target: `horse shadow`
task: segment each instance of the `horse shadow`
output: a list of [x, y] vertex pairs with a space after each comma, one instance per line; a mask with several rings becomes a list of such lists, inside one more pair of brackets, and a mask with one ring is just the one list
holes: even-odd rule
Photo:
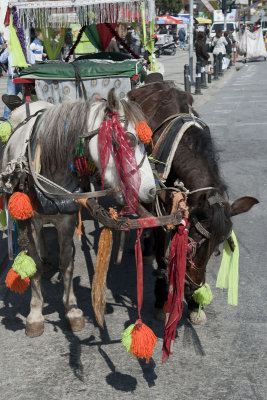
[[[86, 321], [99, 329], [99, 340], [93, 335], [81, 340], [74, 332], [68, 330], [65, 321], [65, 315], [63, 301], [58, 301], [63, 295], [63, 287], [62, 278], [58, 268], [58, 252], [56, 236], [56, 230], [49, 226], [45, 230], [45, 236], [50, 253], [51, 270], [44, 273], [42, 279], [42, 291], [45, 305], [43, 311], [46, 324], [51, 324], [55, 332], [62, 331], [69, 344], [69, 365], [75, 377], [84, 382], [84, 368], [81, 360], [82, 346], [97, 346], [100, 355], [111, 371], [106, 377], [106, 382], [116, 390], [127, 392], [133, 392], [138, 384], [136, 378], [118, 371], [114, 363], [104, 350], [102, 346], [120, 343], [122, 338], [111, 340], [108, 328], [105, 323], [103, 330], [98, 326], [92, 307], [88, 307], [88, 301], [91, 297], [91, 289], [82, 285], [80, 276], [76, 276], [73, 281], [74, 291], [77, 298], [77, 305], [83, 311]], [[134, 323], [137, 318], [136, 273], [135, 260], [132, 251], [137, 234], [132, 232], [130, 239], [127, 241], [121, 265], [114, 265], [112, 253], [110, 266], [107, 278], [107, 287], [110, 291], [114, 300], [107, 301], [105, 314], [114, 314], [114, 307], [127, 310], [125, 329], [130, 323]], [[22, 295], [8, 292], [0, 309], [1, 323], [7, 330], [16, 331], [25, 329], [25, 319], [28, 315], [31, 293], [29, 289]], [[142, 319], [153, 331], [158, 338], [163, 338], [164, 330], [164, 323], [153, 319], [153, 294], [154, 282], [153, 265], [144, 265], [144, 297], [142, 311]], [[101, 230], [98, 222], [94, 221], [94, 231], [90, 233], [90, 240], [86, 235], [84, 226], [80, 244], [83, 254], [86, 268], [91, 288], [94, 272], [94, 261], [91, 255], [92, 248], [97, 254], [98, 241]], [[205, 354], [196, 331], [188, 320], [187, 315], [187, 307], [185, 304], [184, 312], [177, 329], [178, 337], [184, 327], [184, 335], [183, 346], [193, 347], [196, 353], [204, 356]], [[156, 386], [157, 375], [155, 371], [156, 363], [152, 357], [150, 363], [146, 364], [145, 360], [138, 360], [148, 387]], [[56, 312], [58, 313], [59, 319], [55, 321], [46, 317]], [[76, 257], [75, 247], [73, 247], [73, 256]], [[87, 218], [86, 214], [83, 219]]]

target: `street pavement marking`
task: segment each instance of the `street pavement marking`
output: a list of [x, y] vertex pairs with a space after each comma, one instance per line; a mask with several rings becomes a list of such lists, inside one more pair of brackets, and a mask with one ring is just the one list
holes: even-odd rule
[[266, 83], [264, 82], [250, 82], [252, 83], [246, 82], [248, 83], [235, 83], [231, 85], [234, 86], [242, 86], [240, 85], [244, 86], [255, 85], [259, 85], [264, 86], [262, 85], [267, 85], [267, 81]]
[[224, 110], [218, 109], [220, 110], [214, 110], [214, 113], [218, 113], [227, 114], [233, 111], [231, 110]]
[[218, 102], [215, 104], [220, 105], [227, 105], [234, 104], [238, 104], [241, 102], [239, 101], [229, 101], [227, 102]]
[[209, 126], [227, 126], [227, 124], [223, 123], [215, 123], [209, 122]]
[[[233, 97], [233, 96], [227, 97], [229, 96], [225, 97], [222, 97], [222, 99], [233, 99]], [[236, 95], [234, 98], [237, 99], [243, 99], [243, 96], [237, 97]]]
[[235, 126], [244, 126], [251, 125], [249, 126], [262, 125], [267, 125], [267, 122], [246, 122], [244, 123], [236, 123]]

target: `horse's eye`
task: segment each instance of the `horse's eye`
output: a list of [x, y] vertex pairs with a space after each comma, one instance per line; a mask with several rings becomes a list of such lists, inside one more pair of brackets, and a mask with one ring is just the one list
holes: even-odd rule
[[136, 148], [138, 144], [138, 140], [136, 136], [132, 133], [130, 132], [126, 132], [129, 139], [133, 148], [136, 149]]

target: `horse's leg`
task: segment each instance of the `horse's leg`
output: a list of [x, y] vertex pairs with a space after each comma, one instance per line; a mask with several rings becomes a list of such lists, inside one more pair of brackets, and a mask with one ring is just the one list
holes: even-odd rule
[[20, 234], [18, 240], [18, 242], [22, 250], [28, 250], [28, 255], [33, 258], [36, 264], [37, 271], [33, 277], [31, 277], [31, 290], [32, 294], [30, 306], [30, 312], [26, 320], [26, 328], [25, 332], [27, 336], [31, 337], [35, 337], [39, 336], [43, 333], [44, 327], [44, 318], [42, 314], [43, 303], [43, 299], [41, 291], [41, 286], [42, 264], [37, 251], [38, 236], [37, 232], [41, 230], [42, 226], [41, 220], [37, 220], [35, 216], [32, 220], [20, 221], [19, 224]]
[[73, 260], [72, 249], [73, 237], [75, 229], [76, 215], [61, 215], [56, 219], [55, 224], [57, 229], [60, 255], [59, 256], [59, 267], [63, 275], [64, 287], [63, 302], [65, 309], [67, 322], [72, 331], [77, 331], [81, 330], [84, 326], [84, 318], [82, 310], [77, 308], [77, 301], [73, 289], [73, 272], [74, 264]]
[[49, 254], [44, 235], [43, 226], [43, 225], [40, 221], [41, 217], [39, 218], [35, 218], [33, 221], [35, 229], [36, 237], [36, 249], [39, 257], [42, 263], [42, 270], [43, 272], [47, 271], [51, 269], [51, 264], [49, 260]]
[[155, 285], [155, 318], [162, 321], [165, 321], [165, 314], [163, 310], [164, 305], [167, 300], [168, 296], [168, 289], [167, 270], [167, 266], [165, 258], [167, 254], [166, 253], [166, 232], [161, 228], [154, 229], [155, 239], [155, 254], [158, 267], [157, 271], [157, 275]]
[[186, 283], [185, 285], [184, 292], [184, 296], [188, 306], [189, 314], [189, 318], [192, 324], [199, 325], [203, 325], [207, 322], [207, 318], [205, 313], [203, 309], [201, 311], [199, 317], [198, 316], [199, 305], [194, 301], [192, 297], [195, 290], [191, 286]]

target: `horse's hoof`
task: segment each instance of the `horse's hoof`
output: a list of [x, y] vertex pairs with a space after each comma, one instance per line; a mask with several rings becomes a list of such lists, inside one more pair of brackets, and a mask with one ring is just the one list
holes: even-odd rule
[[166, 315], [163, 309], [161, 308], [155, 308], [154, 311], [154, 317], [156, 320], [165, 322], [166, 318]]
[[79, 331], [83, 329], [85, 325], [85, 321], [84, 319], [83, 312], [79, 309], [71, 309], [66, 315], [66, 319], [68, 328], [72, 331], [74, 332]]
[[143, 264], [145, 264], [149, 265], [153, 264], [153, 262], [155, 258], [153, 255], [151, 256], [143, 256]]
[[202, 309], [201, 311], [198, 319], [197, 315], [198, 317], [198, 312], [196, 311], [191, 311], [189, 317], [192, 324], [197, 325], [202, 325], [206, 324], [207, 320], [207, 318], [205, 313]]
[[37, 337], [43, 334], [44, 328], [44, 322], [35, 322], [29, 323], [31, 322], [26, 321], [26, 325], [25, 334], [29, 337]]

